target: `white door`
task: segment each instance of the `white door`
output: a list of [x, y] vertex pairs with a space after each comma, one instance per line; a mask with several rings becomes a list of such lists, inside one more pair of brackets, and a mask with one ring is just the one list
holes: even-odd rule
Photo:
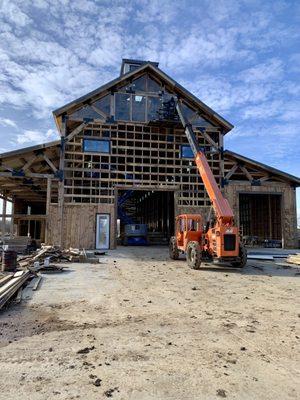
[[97, 214], [96, 217], [96, 249], [102, 250], [106, 250], [109, 249], [110, 245], [110, 215], [108, 214]]

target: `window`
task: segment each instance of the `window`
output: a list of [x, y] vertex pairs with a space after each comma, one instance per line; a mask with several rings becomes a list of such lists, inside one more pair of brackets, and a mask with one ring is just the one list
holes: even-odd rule
[[155, 120], [159, 119], [158, 118], [158, 110], [161, 106], [161, 98], [157, 97], [148, 96], [147, 109], [147, 117], [148, 121]]
[[137, 64], [130, 64], [129, 66], [129, 70], [130, 72], [135, 70], [139, 68], [141, 65]]
[[190, 146], [188, 145], [181, 145], [180, 154], [181, 158], [194, 158], [194, 155]]
[[69, 116], [70, 119], [73, 120], [83, 120], [84, 118], [93, 119], [101, 119], [102, 117], [89, 106], [86, 106], [76, 111]]
[[101, 140], [87, 139], [83, 139], [83, 152], [100, 153], [110, 153], [110, 141], [108, 140]]
[[115, 118], [118, 120], [122, 120], [129, 121], [130, 119], [130, 102], [131, 98], [130, 94], [116, 93], [115, 96]]
[[135, 95], [133, 95], [132, 98], [132, 120], [135, 121], [140, 121], [144, 122], [145, 120], [146, 104], [146, 100], [145, 96]]
[[136, 91], [141, 91], [145, 92], [146, 90], [146, 86], [147, 80], [146, 75], [144, 75], [132, 81], [132, 89]]
[[94, 105], [109, 116], [110, 114], [110, 100], [111, 96], [109, 95], [107, 95], [103, 97], [95, 102]]
[[151, 92], [159, 92], [161, 89], [161, 87], [159, 83], [158, 83], [154, 80], [148, 76], [148, 91]]

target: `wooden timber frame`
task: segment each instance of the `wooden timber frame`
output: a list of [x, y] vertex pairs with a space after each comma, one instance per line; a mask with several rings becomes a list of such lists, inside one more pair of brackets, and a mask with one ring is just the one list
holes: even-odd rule
[[[183, 147], [188, 145], [182, 126], [177, 122], [153, 121], [148, 113], [154, 103], [160, 101], [162, 92], [180, 97], [189, 115], [190, 123], [194, 125], [200, 147], [204, 150], [216, 180], [229, 200], [239, 221], [239, 202], [238, 197], [240, 193], [281, 193], [284, 219], [282, 236], [286, 245], [291, 247], [295, 231], [295, 187], [300, 185], [300, 179], [248, 158], [224, 149], [224, 137], [233, 126], [158, 68], [158, 63], [142, 62], [138, 67], [90, 93], [54, 111], [54, 117], [61, 139], [57, 141], [1, 155], [0, 186], [3, 198], [14, 199], [14, 214], [26, 215], [23, 204], [32, 206], [36, 215], [45, 215], [45, 243], [68, 247], [93, 248], [95, 241], [95, 214], [108, 213], [111, 217], [110, 241], [112, 248], [116, 245], [117, 197], [118, 189], [175, 191], [175, 213], [201, 213], [204, 217], [208, 214], [211, 204], [192, 159], [183, 156]], [[85, 140], [109, 141], [109, 152], [86, 151], [83, 144]], [[133, 101], [136, 96], [145, 103], [144, 121], [135, 121]], [[127, 120], [118, 117], [118, 98], [122, 96], [130, 101]], [[146, 92], [138, 88], [138, 83], [145, 75], [147, 80]]]
[[[3, 206], [2, 219], [2, 239], [9, 234], [11, 238], [12, 236], [21, 234], [21, 227], [24, 236], [24, 227], [27, 234], [33, 233], [32, 238], [45, 242], [47, 233], [47, 226], [49, 218], [49, 206], [52, 201], [57, 201], [58, 193], [57, 193], [59, 149], [59, 141], [55, 141], [44, 144], [38, 145], [1, 154], [0, 157], [0, 188], [2, 195]], [[10, 231], [5, 231], [4, 227], [8, 219], [11, 219]], [[7, 215], [6, 210], [7, 201], [11, 202], [11, 213]], [[35, 237], [35, 232], [39, 232], [38, 237]], [[39, 229], [35, 228], [38, 223]]]

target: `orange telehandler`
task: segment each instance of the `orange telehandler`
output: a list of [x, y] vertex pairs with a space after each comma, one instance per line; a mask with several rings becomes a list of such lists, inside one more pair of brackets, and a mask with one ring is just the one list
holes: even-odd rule
[[221, 262], [230, 263], [232, 266], [241, 268], [245, 266], [247, 261], [247, 252], [240, 239], [238, 228], [234, 223], [234, 217], [232, 209], [219, 188], [204, 153], [200, 148], [192, 127], [186, 118], [182, 110], [180, 100], [172, 98], [172, 103], [175, 103], [176, 111], [183, 126], [191, 148], [195, 158], [195, 162], [212, 204], [215, 217], [207, 222], [204, 228], [201, 215], [187, 214], [180, 215], [176, 217], [176, 231], [175, 236], [170, 239], [169, 251], [171, 259], [178, 259], [180, 252], [185, 253], [188, 264], [192, 269], [199, 269], [202, 260], [209, 261], [217, 260]]

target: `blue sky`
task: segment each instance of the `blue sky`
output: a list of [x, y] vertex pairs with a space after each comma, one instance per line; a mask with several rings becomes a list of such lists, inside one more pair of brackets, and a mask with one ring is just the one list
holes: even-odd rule
[[294, 1], [228, 0], [224, 1], [198, 0], [189, 1], [163, 0], [146, 1], [36, 0], [0, 0], [0, 152], [55, 139], [58, 135], [50, 111], [118, 76], [122, 57], [159, 61], [161, 68], [236, 126], [226, 137], [225, 147], [300, 177], [299, 137], [300, 107], [300, 1]]

